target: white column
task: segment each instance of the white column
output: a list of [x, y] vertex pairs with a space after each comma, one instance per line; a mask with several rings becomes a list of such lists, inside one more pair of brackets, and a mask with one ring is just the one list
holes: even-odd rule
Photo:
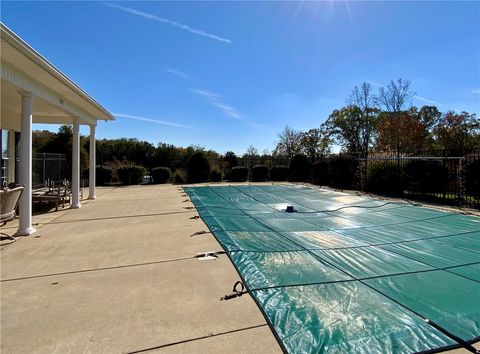
[[16, 233], [16, 235], [21, 236], [29, 235], [37, 231], [32, 226], [32, 114], [33, 98], [31, 93], [22, 93], [21, 131], [20, 139], [19, 178], [20, 185], [24, 185], [25, 188], [20, 200], [19, 207], [19, 228]]
[[79, 197], [80, 179], [80, 147], [79, 124], [79, 119], [74, 117], [73, 122], [73, 130], [72, 153], [72, 203], [71, 208], [80, 208], [81, 206]]
[[89, 199], [96, 199], [96, 190], [95, 186], [96, 182], [96, 175], [95, 177], [96, 169], [96, 155], [95, 132], [95, 126], [90, 124], [90, 140], [89, 163]]

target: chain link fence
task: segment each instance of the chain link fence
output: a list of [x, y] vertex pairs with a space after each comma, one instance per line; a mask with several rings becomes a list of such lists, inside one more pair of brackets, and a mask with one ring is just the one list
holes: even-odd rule
[[37, 153], [33, 155], [32, 164], [32, 181], [33, 185], [40, 185], [45, 184], [47, 180], [55, 181], [59, 181], [65, 179], [65, 178], [69, 179], [67, 176], [67, 163], [65, 154], [49, 153]]

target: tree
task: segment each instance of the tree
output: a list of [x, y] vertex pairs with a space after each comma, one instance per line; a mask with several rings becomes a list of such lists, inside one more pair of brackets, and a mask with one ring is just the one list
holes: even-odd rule
[[393, 80], [385, 87], [380, 87], [378, 96], [375, 99], [378, 105], [383, 108], [387, 112], [394, 114], [400, 112], [406, 108], [405, 105], [410, 102], [415, 95], [410, 86], [411, 82], [407, 80], [402, 80], [401, 78], [394, 82]]
[[246, 153], [244, 154], [244, 158], [246, 158], [247, 164], [248, 169], [251, 171], [251, 170], [256, 163], [255, 161], [259, 155], [258, 150], [252, 145], [250, 145], [247, 149]]
[[[44, 152], [50, 153], [65, 154], [66, 160], [66, 178], [71, 178], [72, 174], [72, 153], [73, 131], [71, 126], [65, 125], [61, 125], [57, 133], [44, 145]], [[82, 171], [88, 167], [88, 153], [85, 147], [85, 138], [80, 137], [80, 170]]]
[[39, 153], [48, 152], [46, 149], [47, 144], [52, 140], [53, 140], [56, 134], [47, 130], [41, 130], [43, 131], [36, 130], [32, 132], [32, 149], [34, 153]]
[[370, 129], [365, 129], [365, 122], [362, 115], [361, 109], [357, 106], [348, 106], [332, 112], [327, 120], [323, 125], [324, 129], [328, 132], [329, 136], [333, 138], [333, 141], [342, 146], [348, 153], [364, 153], [364, 148], [370, 144], [371, 135], [365, 135], [365, 132]]
[[278, 136], [279, 140], [275, 149], [275, 155], [285, 156], [290, 159], [295, 155], [299, 153], [300, 151], [301, 132], [293, 129], [288, 126], [286, 126], [282, 132]]
[[379, 116], [379, 121], [377, 125], [377, 134], [376, 147], [381, 150], [390, 151], [412, 149], [420, 149], [424, 148], [427, 141], [427, 136], [428, 132], [419, 119], [415, 108], [408, 111], [400, 112], [394, 117], [386, 112], [382, 112]]
[[355, 86], [351, 94], [347, 100], [347, 103], [352, 106], [356, 106], [360, 111], [360, 121], [358, 125], [361, 147], [360, 152], [362, 156], [367, 157], [372, 143], [374, 139], [376, 123], [377, 123], [379, 110], [376, 104], [376, 99], [372, 92], [371, 84], [364, 82], [360, 87]]
[[464, 151], [473, 148], [480, 147], [480, 123], [475, 114], [470, 114], [466, 112], [461, 112], [459, 115], [452, 111], [449, 111], [440, 118], [433, 130], [434, 136], [437, 144], [442, 148], [446, 149]]
[[247, 148], [246, 155], [250, 157], [254, 157], [259, 155], [258, 150], [252, 145], [251, 145]]
[[228, 150], [223, 158], [224, 163], [225, 161], [225, 168], [230, 169], [238, 165], [238, 159], [234, 152]]
[[300, 151], [304, 154], [309, 158], [312, 163], [320, 156], [325, 154], [329, 152], [330, 139], [326, 133], [322, 130], [317, 128], [318, 129], [311, 129], [301, 134], [300, 145]]
[[397, 139], [394, 141], [397, 151], [401, 148], [401, 144], [399, 140], [402, 132], [400, 130], [403, 124], [407, 126], [413, 121], [407, 122], [395, 122], [392, 120], [399, 120], [406, 116], [400, 113], [407, 107], [405, 107], [415, 95], [415, 92], [410, 88], [411, 82], [407, 80], [403, 80], [400, 78], [395, 82], [392, 80], [386, 87], [382, 87], [379, 89], [379, 93], [376, 99], [377, 104], [382, 107], [389, 117], [389, 122], [384, 126], [390, 129], [397, 129], [393, 132], [389, 133]]
[[418, 113], [418, 116], [419, 120], [426, 130], [430, 132], [435, 125], [437, 125], [440, 118], [442, 114], [441, 113], [436, 106], [428, 106], [426, 105], [422, 107]]

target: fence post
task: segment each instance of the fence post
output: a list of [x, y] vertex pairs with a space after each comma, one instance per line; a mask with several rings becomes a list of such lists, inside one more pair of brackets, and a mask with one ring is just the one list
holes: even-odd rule
[[364, 170], [363, 186], [363, 192], [367, 192], [367, 187], [368, 169], [368, 155], [367, 155], [364, 161]]
[[43, 177], [42, 180], [43, 178], [43, 183], [45, 183], [45, 166], [46, 168], [45, 163], [45, 153], [43, 153], [43, 172], [42, 170], [43, 174], [42, 172]]
[[[401, 164], [400, 157], [400, 148], [398, 144], [397, 145], [397, 176], [397, 180], [401, 180], [402, 178]], [[403, 192], [402, 193], [403, 195]]]
[[[447, 151], [444, 147], [443, 152], [442, 166], [445, 170], [446, 166], [446, 163]], [[446, 190], [444, 189], [442, 193], [442, 196], [445, 201], [446, 198]], [[447, 182], [449, 178], [448, 179], [450, 172], [448, 168], [447, 171]]]

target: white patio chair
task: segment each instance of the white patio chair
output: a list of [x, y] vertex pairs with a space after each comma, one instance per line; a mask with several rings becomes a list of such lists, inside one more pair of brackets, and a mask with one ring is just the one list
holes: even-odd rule
[[[0, 190], [0, 221], [2, 227], [9, 222], [14, 220], [17, 207], [21, 196], [24, 190], [24, 186], [17, 186], [13, 188], [6, 188]], [[16, 240], [11, 236], [2, 232], [0, 232], [1, 235], [5, 235], [7, 239]]]

